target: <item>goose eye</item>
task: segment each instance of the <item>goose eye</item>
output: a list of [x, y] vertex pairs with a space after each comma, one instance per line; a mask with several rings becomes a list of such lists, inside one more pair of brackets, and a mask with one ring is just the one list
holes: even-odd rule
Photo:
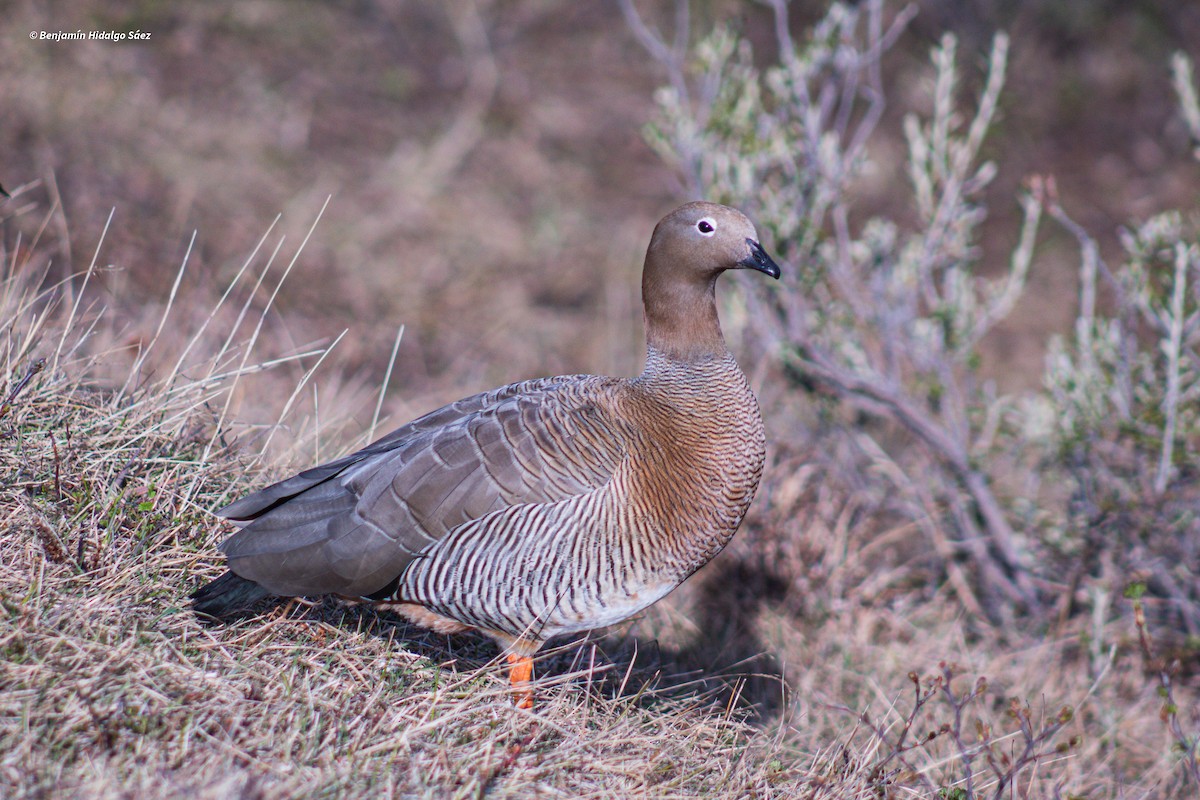
[[715, 232], [715, 228], [710, 219], [704, 218], [697, 223], [697, 229], [703, 236], [710, 236]]

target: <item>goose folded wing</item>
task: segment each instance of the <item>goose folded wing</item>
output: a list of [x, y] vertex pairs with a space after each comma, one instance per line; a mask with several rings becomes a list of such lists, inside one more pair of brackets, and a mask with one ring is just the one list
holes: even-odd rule
[[520, 383], [458, 401], [413, 421], [358, 452], [301, 473], [221, 509], [218, 514], [248, 524], [222, 545], [233, 571], [281, 595], [324, 594], [369, 595], [394, 580], [423, 550], [458, 526], [513, 504], [554, 502], [604, 486], [624, 454], [627, 434], [608, 403], [613, 380], [586, 376], [573, 376]]

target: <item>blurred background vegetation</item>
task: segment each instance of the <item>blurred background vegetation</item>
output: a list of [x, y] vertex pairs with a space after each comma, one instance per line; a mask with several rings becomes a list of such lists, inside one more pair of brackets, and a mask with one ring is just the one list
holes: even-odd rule
[[[82, 270], [111, 208], [117, 212], [101, 258], [114, 302], [136, 310], [166, 294], [193, 229], [199, 232], [193, 275], [220, 287], [279, 211], [286, 232], [302, 233], [328, 193], [335, 199], [297, 269], [306, 277], [285, 287], [287, 319], [304, 321], [303, 339], [325, 336], [358, 322], [339, 360], [381, 373], [397, 325], [407, 325], [397, 388], [415, 408], [518, 376], [584, 369], [629, 373], [639, 366], [636, 281], [641, 249], [654, 220], [687, 195], [684, 186], [641, 139], [663, 71], [636, 43], [614, 3], [541, 0], [448, 4], [429, 2], [140, 2], [7, 2], [0, 59], [2, 180], [9, 189], [37, 182], [6, 208], [6, 234], [35, 230], [51, 207], [56, 279]], [[1198, 171], [1169, 83], [1168, 54], [1200, 40], [1200, 8], [1169, 2], [976, 2], [925, 2], [884, 65], [889, 108], [871, 147], [879, 166], [856, 200], [857, 209], [905, 211], [902, 114], [928, 102], [919, 89], [929, 49], [946, 30], [957, 34], [965, 64], [982, 60], [995, 30], [1007, 30], [1014, 43], [999, 124], [985, 145], [999, 168], [988, 196], [1009, 199], [1029, 173], [1053, 173], [1065, 203], [1110, 256], [1127, 219], [1194, 202]], [[1034, 269], [1031, 290], [1017, 315], [1003, 326], [986, 369], [1010, 386], [1037, 385], [1046, 333], [1069, 331], [1075, 269]], [[695, 3], [690, 24], [698, 36], [723, 19], [742, 30], [762, 59], [771, 58], [771, 9], [757, 3]], [[984, 269], [999, 269], [1020, 212], [1008, 199], [991, 204], [983, 231]], [[29, 42], [29, 30], [148, 30], [149, 43]], [[796, 2], [790, 16], [797, 37], [825, 13], [825, 2]], [[670, 21], [672, 3], [640, 3], [649, 19]], [[17, 204], [36, 208], [12, 219]]]

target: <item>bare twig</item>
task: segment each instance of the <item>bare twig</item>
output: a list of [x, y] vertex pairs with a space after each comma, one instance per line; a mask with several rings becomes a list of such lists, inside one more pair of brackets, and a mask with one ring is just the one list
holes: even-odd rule
[[973, 466], [963, 445], [951, 437], [935, 420], [901, 392], [860, 376], [838, 365], [817, 351], [800, 345], [788, 362], [807, 377], [817, 380], [857, 403], [863, 410], [895, 419], [923, 443], [947, 465], [971, 496], [987, 526], [991, 538], [1012, 578], [1004, 577], [1002, 572], [990, 571], [992, 577], [1010, 600], [1036, 605], [1037, 593], [1019, 555], [1012, 529], [984, 474]]
[[1183, 355], [1185, 318], [1184, 304], [1188, 281], [1188, 273], [1193, 261], [1193, 248], [1182, 242], [1176, 242], [1174, 248], [1174, 268], [1170, 307], [1168, 313], [1168, 330], [1163, 342], [1167, 363], [1167, 386], [1162, 402], [1162, 410], [1164, 417], [1160, 458], [1154, 486], [1157, 495], [1162, 496], [1174, 471], [1172, 459], [1175, 443], [1181, 380], [1181, 359]]
[[1168, 729], [1183, 758], [1179, 759], [1181, 768], [1194, 787], [1200, 788], [1200, 732], [1189, 735], [1184, 732], [1179, 716], [1179, 705], [1175, 698], [1173, 675], [1179, 668], [1178, 661], [1168, 664], [1166, 660], [1156, 655], [1152, 636], [1148, 626], [1141, 597], [1145, 589], [1143, 584], [1134, 584], [1126, 589], [1126, 596], [1132, 600], [1135, 626], [1146, 670], [1154, 673], [1159, 685], [1159, 693], [1163, 702], [1160, 712], [1160, 717]]
[[1189, 132], [1194, 147], [1193, 152], [1194, 157], [1200, 160], [1200, 103], [1198, 103], [1193, 73], [1193, 63], [1183, 52], [1176, 52], [1171, 59], [1173, 82], [1179, 101], [1181, 114]]
[[467, 67], [467, 83], [462, 92], [453, 120], [431, 145], [415, 154], [406, 146], [397, 148], [380, 175], [394, 176], [397, 172], [402, 175], [406, 201], [417, 209], [438, 193], [476, 147], [483, 136], [485, 119], [492, 105], [500, 79], [500, 74], [488, 34], [488, 27], [480, 6], [490, 7], [488, 0], [465, 0], [443, 5], [449, 18], [462, 57]]
[[0, 405], [0, 418], [3, 418], [10, 410], [17, 397], [26, 387], [35, 376], [43, 370], [46, 364], [46, 358], [38, 358], [28, 365], [24, 374], [11, 389], [8, 394]]
[[[681, 105], [685, 108], [692, 108], [691, 94], [686, 73], [686, 61], [690, 29], [690, 0], [675, 0], [675, 30], [672, 44], [668, 45], [664, 36], [646, 24], [632, 0], [618, 0], [618, 4], [632, 33], [641, 46], [665, 69], [670, 87], [676, 94]], [[701, 156], [691, 141], [677, 135], [673, 143], [678, 153], [689, 192], [696, 197], [703, 196], [703, 187], [699, 160]]]

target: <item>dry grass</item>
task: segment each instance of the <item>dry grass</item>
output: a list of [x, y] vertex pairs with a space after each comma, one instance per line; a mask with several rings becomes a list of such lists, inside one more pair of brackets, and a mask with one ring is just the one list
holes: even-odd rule
[[257, 478], [241, 448], [224, 446], [218, 412], [235, 374], [258, 369], [242, 363], [242, 342], [223, 354], [199, 353], [181, 371], [121, 391], [95, 381], [96, 364], [155, 365], [161, 353], [108, 349], [108, 319], [84, 311], [86, 303], [32, 292], [32, 263], [11, 261], [1, 314], [6, 344], [2, 449], [4, 527], [0, 638], [0, 774], [5, 796], [295, 796], [384, 794], [409, 796], [550, 795], [605, 797], [652, 791], [660, 796], [777, 791], [796, 779], [747, 754], [763, 748], [746, 724], [699, 699], [657, 698], [640, 677], [623, 680], [624, 692], [603, 692], [602, 669], [558, 669], [535, 716], [510, 707], [505, 684], [475, 641], [447, 642], [353, 608], [291, 606], [229, 626], [204, 627], [186, 608], [185, 592], [215, 571], [213, 545], [223, 532], [208, 511]]
[[[1172, 671], [1175, 653], [1147, 660], [1119, 585], [1087, 588], [1092, 616], [1064, 612], [1050, 630], [994, 629], [936, 577], [940, 556], [879, 513], [885, 500], [834, 479], [850, 454], [821, 450], [823, 420], [762, 363], [745, 362], [768, 414], [773, 443], [766, 481], [745, 528], [727, 551], [672, 597], [626, 627], [546, 655], [534, 714], [510, 707], [493, 647], [472, 637], [435, 637], [366, 610], [333, 605], [270, 607], [227, 626], [204, 627], [186, 610], [185, 594], [219, 569], [215, 544], [228, 532], [209, 512], [246, 489], [364, 442], [398, 325], [408, 325], [383, 406], [395, 420], [499, 382], [562, 371], [630, 372], [638, 366], [637, 261], [652, 219], [678, 199], [675, 184], [637, 137], [657, 81], [611, 6], [535, 0], [477, 4], [501, 80], [489, 91], [487, 58], [463, 58], [478, 29], [430, 2], [361, 4], [352, 13], [313, 3], [141, 4], [80, 0], [48, 6], [24, 0], [0, 19], [4, 41], [17, 42], [32, 29], [138, 25], [156, 32], [153, 47], [0, 47], [0, 146], [13, 155], [0, 179], [18, 197], [0, 207], [4, 278], [0, 304], [0, 797], [798, 797], [827, 800], [994, 797], [1183, 798], [1195, 793], [1180, 748], [1200, 730], [1200, 678]], [[1031, 64], [1010, 150], [1020, 151], [1011, 182], [1048, 160], [1083, 182], [1074, 191], [1119, 206], [1173, 201], [1187, 175], [1097, 158], [1074, 127], [1055, 138], [1019, 115], [1058, 101], [1023, 102], [1046, 77], [1042, 53], [1014, 47]], [[1034, 306], [993, 368], [1017, 384], [1037, 373], [1048, 314]], [[1043, 305], [1066, 308], [1070, 281], [1051, 274]], [[296, 249], [330, 190], [338, 194], [305, 252]], [[281, 202], [286, 214], [252, 258], [249, 254]], [[442, 172], [413, 192], [426, 154]], [[193, 228], [201, 230], [176, 293], [172, 292]], [[743, 333], [735, 312], [725, 314], [731, 343]], [[1152, 114], [1115, 114], [1107, 131]], [[437, 146], [452, 131], [466, 131], [455, 147]], [[293, 276], [268, 303], [294, 255]], [[1165, 671], [1173, 693], [1169, 707], [1160, 695]], [[317, 370], [328, 345], [354, 325]]]
[[[903, 531], [875, 535], [836, 509], [838, 495], [797, 480], [772, 482], [744, 537], [683, 591], [622, 631], [548, 654], [541, 666], [540, 703], [533, 714], [512, 708], [491, 647], [471, 637], [434, 637], [365, 610], [328, 604], [275, 607], [226, 626], [203, 626], [186, 608], [186, 592], [217, 571], [214, 544], [226, 531], [208, 512], [292, 462], [310, 459], [336, 410], [310, 414], [279, 437], [306, 443], [299, 452], [263, 448], [273, 429], [238, 432], [225, 401], [248, 381], [280, 386], [254, 353], [257, 319], [241, 312], [256, 294], [235, 284], [225, 301], [200, 315], [182, 291], [163, 306], [162, 333], [130, 348], [85, 291], [36, 290], [45, 267], [32, 248], [9, 254], [0, 306], [5, 371], [0, 428], [0, 508], [4, 509], [0, 595], [0, 784], [6, 797], [448, 796], [933, 798], [1006, 796], [1171, 797], [1184, 785], [1152, 675], [1145, 674], [1134, 631], [1068, 622], [1048, 640], [980, 627], [942, 593], [925, 596], [909, 584], [921, 572], [902, 560]], [[797, 541], [773, 538], [781, 519], [800, 513], [806, 533]], [[273, 394], [276, 408], [300, 416], [308, 389]], [[1194, 718], [1195, 688], [1183, 685], [1174, 694], [1186, 726]], [[325, 356], [320, 350], [282, 360], [310, 369]], [[805, 475], [775, 453], [779, 474]], [[266, 270], [262, 254], [246, 276]]]

